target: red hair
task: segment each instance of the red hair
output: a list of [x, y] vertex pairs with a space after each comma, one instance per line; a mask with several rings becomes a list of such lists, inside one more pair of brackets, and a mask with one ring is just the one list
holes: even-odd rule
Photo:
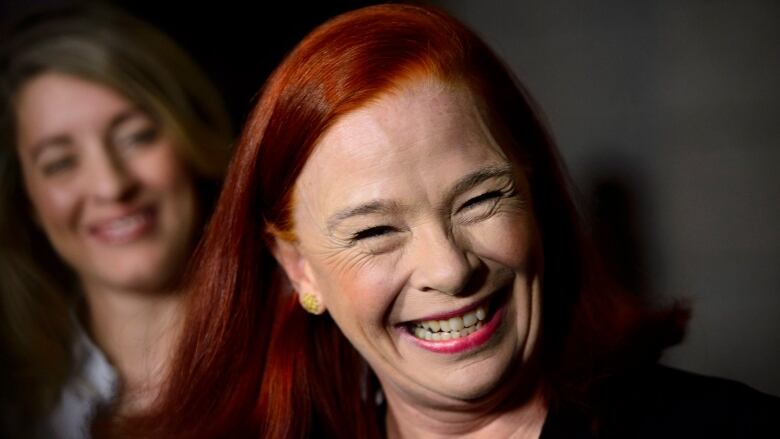
[[[467, 86], [480, 100], [487, 120], [509, 155], [528, 170], [537, 221], [541, 228], [545, 260], [542, 355], [550, 400], [578, 397], [591, 379], [594, 365], [618, 351], [629, 334], [637, 331], [647, 319], [634, 299], [616, 293], [594, 264], [573, 203], [562, 162], [532, 100], [500, 60], [474, 33], [446, 14], [431, 8], [395, 4], [369, 7], [335, 17], [310, 33], [272, 74], [245, 127], [212, 221], [197, 254], [188, 322], [164, 399], [150, 431], [173, 436], [380, 437], [382, 415], [373, 402], [377, 384], [370, 370], [328, 316], [309, 316], [301, 309], [270, 249], [271, 235], [294, 240], [290, 200], [295, 181], [321, 135], [341, 117], [414, 78], [430, 77]], [[674, 330], [644, 353], [652, 357], [680, 335]]]

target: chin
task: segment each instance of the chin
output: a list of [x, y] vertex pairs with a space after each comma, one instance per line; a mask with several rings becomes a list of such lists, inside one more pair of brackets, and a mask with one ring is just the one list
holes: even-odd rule
[[473, 374], [457, 379], [453, 382], [447, 383], [448, 391], [445, 393], [451, 398], [462, 401], [472, 401], [482, 399], [492, 394], [498, 386], [500, 382], [499, 378], [501, 374], [497, 372], [495, 373], [482, 371], [486, 375], [481, 379], [475, 380]]
[[119, 290], [145, 292], [152, 293], [169, 289], [175, 282], [183, 264], [175, 264], [171, 262], [179, 259], [168, 255], [145, 253], [126, 257], [116, 260], [114, 264], [109, 263], [101, 267], [95, 275], [99, 282], [105, 285]]
[[505, 380], [503, 379], [510, 367], [512, 363], [511, 359], [512, 355], [499, 354], [495, 356], [473, 364], [458, 372], [450, 374], [450, 378], [448, 382], [449, 391], [452, 397], [461, 400], [477, 400], [490, 396]]
[[422, 375], [418, 375], [413, 379], [418, 389], [423, 388], [430, 392], [448, 400], [461, 401], [477, 401], [491, 396], [508, 380], [504, 377], [515, 372], [516, 357], [522, 355], [517, 349], [509, 346], [497, 346], [492, 349], [488, 349], [476, 355], [472, 358], [464, 358], [446, 367], [439, 366]]

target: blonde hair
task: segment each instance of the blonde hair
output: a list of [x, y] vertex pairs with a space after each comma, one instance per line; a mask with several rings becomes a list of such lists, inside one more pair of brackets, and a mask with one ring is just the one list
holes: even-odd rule
[[[15, 32], [4, 44], [1, 63], [0, 94], [3, 103], [0, 116], [0, 269], [0, 353], [4, 356], [0, 372], [0, 386], [7, 395], [0, 395], [0, 410], [13, 407], [20, 424], [28, 424], [53, 404], [70, 367], [70, 342], [73, 331], [70, 316], [76, 283], [74, 275], [60, 260], [32, 219], [32, 209], [26, 197], [16, 150], [15, 96], [26, 82], [42, 73], [55, 72], [74, 76], [110, 87], [144, 110], [176, 138], [180, 156], [189, 168], [198, 188], [202, 210], [213, 205], [227, 163], [232, 133], [229, 120], [219, 93], [189, 56], [164, 34], [151, 26], [118, 10], [103, 5], [87, 4], [41, 13], [19, 23]], [[0, 431], [8, 420], [0, 418]]]

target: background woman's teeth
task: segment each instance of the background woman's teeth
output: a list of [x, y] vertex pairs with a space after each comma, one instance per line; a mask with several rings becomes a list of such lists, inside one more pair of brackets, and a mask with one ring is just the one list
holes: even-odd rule
[[439, 321], [429, 321], [429, 326], [433, 333], [440, 330], [440, 326]]
[[479, 307], [476, 311], [476, 315], [477, 319], [481, 321], [485, 319], [486, 317], [486, 312], [484, 308], [483, 307]]
[[440, 320], [439, 322], [440, 330], [443, 331], [450, 331], [450, 327], [449, 320]]

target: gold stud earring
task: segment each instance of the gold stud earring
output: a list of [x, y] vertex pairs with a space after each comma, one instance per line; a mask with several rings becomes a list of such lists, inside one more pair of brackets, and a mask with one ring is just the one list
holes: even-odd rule
[[308, 293], [301, 294], [300, 302], [303, 308], [308, 312], [315, 315], [323, 314], [324, 309], [323, 309], [319, 300], [315, 295]]

